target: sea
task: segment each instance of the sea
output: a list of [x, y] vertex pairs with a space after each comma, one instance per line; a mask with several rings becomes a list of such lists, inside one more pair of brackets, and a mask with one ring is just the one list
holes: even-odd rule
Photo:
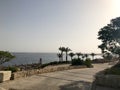
[[[40, 61], [40, 57], [42, 60], [43, 65], [45, 63], [47, 63], [55, 61], [59, 61], [59, 58], [57, 57], [57, 53], [24, 53], [22, 52], [23, 53], [19, 52], [15, 53], [17, 52], [12, 52], [12, 55], [16, 56], [15, 57], [15, 58], [9, 61], [4, 63], [3, 66], [10, 66], [15, 65], [28, 64], [39, 63]], [[70, 60], [70, 58], [68, 55], [68, 60]], [[65, 54], [63, 58], [64, 58], [65, 61]], [[95, 58], [100, 58], [98, 56]]]
[[53, 61], [57, 61], [60, 59], [57, 57], [57, 53], [13, 53], [11, 54], [15, 56], [16, 57], [8, 62], [6, 62], [2, 65], [6, 66], [17, 65], [26, 64], [39, 63], [40, 61], [40, 57], [42, 59], [42, 63], [48, 63]]

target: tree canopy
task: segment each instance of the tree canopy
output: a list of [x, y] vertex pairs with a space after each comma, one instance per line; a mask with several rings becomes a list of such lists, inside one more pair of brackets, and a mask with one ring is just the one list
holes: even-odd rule
[[16, 56], [14, 56], [10, 53], [6, 51], [0, 51], [0, 64], [4, 64], [2, 63], [7, 62], [14, 58]]
[[110, 52], [108, 53], [116, 54], [120, 55], [120, 17], [118, 17], [116, 18], [111, 20], [110, 22], [111, 23], [107, 25], [100, 29], [100, 31], [98, 33], [98, 39], [102, 41], [102, 44], [98, 46], [102, 51], [102, 53]]

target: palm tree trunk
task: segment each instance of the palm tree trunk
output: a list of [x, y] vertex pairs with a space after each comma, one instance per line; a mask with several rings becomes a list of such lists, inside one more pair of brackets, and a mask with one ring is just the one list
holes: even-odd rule
[[67, 56], [68, 56], [66, 51], [66, 61], [67, 63], [68, 57]]
[[61, 61], [63, 61], [63, 52], [61, 52], [62, 57], [61, 55]]

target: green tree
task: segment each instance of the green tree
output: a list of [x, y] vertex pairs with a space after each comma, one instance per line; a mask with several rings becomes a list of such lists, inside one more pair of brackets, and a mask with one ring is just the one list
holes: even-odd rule
[[70, 53], [69, 54], [70, 58], [71, 56], [71, 61], [72, 59], [75, 54], [72, 52]]
[[111, 53], [106, 52], [106, 54], [105, 52], [103, 56], [105, 60], [109, 60], [109, 62], [112, 58], [112, 57]]
[[62, 61], [62, 54], [61, 53], [57, 53], [57, 55], [59, 59], [59, 61]]
[[87, 58], [86, 59], [88, 58], [88, 54], [83, 55]]
[[60, 52], [61, 50], [61, 56], [62, 54], [61, 59], [63, 62], [63, 52], [65, 51], [65, 47], [59, 47]]
[[82, 60], [84, 60], [85, 56], [86, 55], [82, 54]]
[[9, 61], [15, 57], [16, 56], [14, 56], [10, 53], [6, 51], [0, 51], [0, 64], [2, 64]]
[[81, 52], [77, 53], [76, 54], [79, 60], [81, 58], [79, 57], [83, 55], [82, 54]]
[[90, 55], [92, 56], [92, 60], [94, 60], [95, 53], [91, 53]]
[[67, 47], [65, 48], [66, 58], [66, 63], [68, 60], [68, 52], [72, 50], [71, 49]]
[[116, 47], [114, 50], [114, 53], [118, 55], [119, 57], [118, 57], [120, 61], [120, 48], [120, 47]]
[[103, 28], [102, 27], [98, 33], [98, 39], [102, 41], [102, 44], [98, 46], [101, 50], [103, 54], [107, 52], [109, 53], [109, 52], [113, 54], [116, 54], [120, 56], [119, 52], [120, 53], [119, 51], [118, 53], [120, 46], [120, 17], [114, 19], [112, 19], [110, 23], [110, 25], [109, 23], [106, 27], [105, 25]]

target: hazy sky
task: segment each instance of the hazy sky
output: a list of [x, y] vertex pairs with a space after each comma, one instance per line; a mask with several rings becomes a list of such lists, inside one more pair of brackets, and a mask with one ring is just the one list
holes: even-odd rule
[[79, 52], [100, 52], [99, 48], [98, 50], [98, 46], [101, 42], [97, 40], [97, 36], [99, 29], [106, 25], [110, 20], [111, 19], [119, 16], [120, 12], [120, 0], [0, 0], [0, 50], [5, 50], [15, 52], [56, 52], [58, 51], [58, 47], [62, 46], [69, 47], [74, 51]]

